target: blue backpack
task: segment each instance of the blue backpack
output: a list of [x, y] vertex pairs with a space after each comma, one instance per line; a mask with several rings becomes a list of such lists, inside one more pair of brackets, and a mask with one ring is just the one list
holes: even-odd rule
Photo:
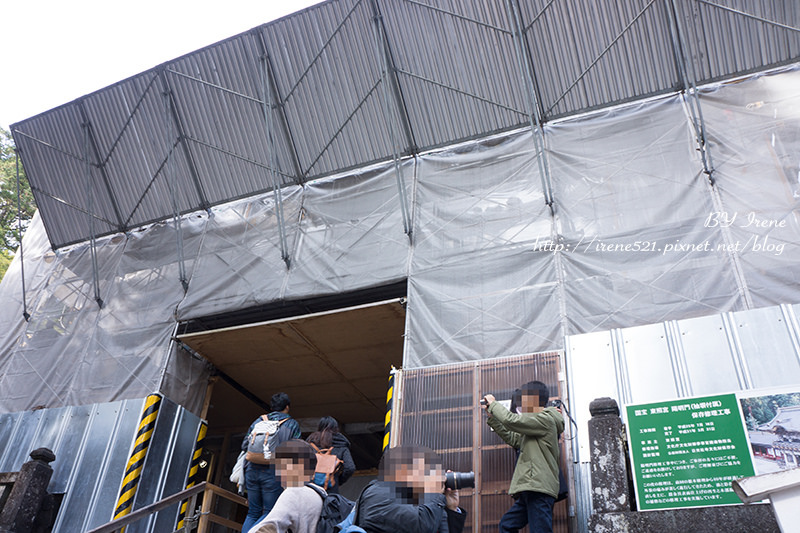
[[360, 527], [355, 525], [356, 518], [357, 514], [357, 508], [358, 506], [356, 502], [349, 514], [339, 523], [335, 527], [335, 531], [338, 531], [340, 533], [366, 533], [366, 531]]

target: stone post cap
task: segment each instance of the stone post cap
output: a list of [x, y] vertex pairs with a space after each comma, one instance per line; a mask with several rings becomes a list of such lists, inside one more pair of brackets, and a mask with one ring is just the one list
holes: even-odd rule
[[37, 448], [30, 453], [30, 456], [33, 460], [40, 461], [47, 464], [55, 460], [55, 456], [54, 452], [47, 448]]
[[620, 411], [616, 400], [609, 397], [602, 397], [594, 400], [590, 403], [589, 410], [592, 417], [609, 416], [619, 416]]

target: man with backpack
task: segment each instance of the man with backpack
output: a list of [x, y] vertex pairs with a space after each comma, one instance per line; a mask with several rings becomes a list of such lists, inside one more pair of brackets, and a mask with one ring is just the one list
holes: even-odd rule
[[317, 484], [308, 480], [314, 476], [318, 455], [309, 444], [301, 440], [290, 440], [279, 445], [275, 452], [276, 473], [284, 490], [267, 516], [251, 528], [251, 533], [333, 533], [336, 524], [342, 521], [350, 512], [354, 503], [338, 494], [329, 494]]
[[280, 392], [272, 396], [270, 404], [271, 412], [256, 419], [251, 425], [242, 443], [242, 450], [248, 453], [243, 470], [248, 501], [248, 513], [242, 528], [242, 533], [248, 533], [252, 527], [269, 513], [283, 490], [279, 481], [276, 477], [273, 458], [269, 457], [280, 444], [289, 440], [300, 438], [301, 434], [298, 422], [289, 415], [290, 399], [286, 393]]

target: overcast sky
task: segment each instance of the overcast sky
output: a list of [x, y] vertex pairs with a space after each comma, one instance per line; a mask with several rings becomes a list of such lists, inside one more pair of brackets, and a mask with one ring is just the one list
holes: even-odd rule
[[182, 55], [319, 2], [315, 0], [105, 0], [7, 0], [0, 3], [0, 38], [3, 44], [0, 65], [0, 127], [9, 130], [11, 124], [48, 110]]

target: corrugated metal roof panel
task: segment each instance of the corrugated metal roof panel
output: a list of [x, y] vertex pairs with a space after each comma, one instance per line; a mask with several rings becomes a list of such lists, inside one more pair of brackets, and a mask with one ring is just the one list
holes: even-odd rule
[[381, 7], [415, 141], [419, 147], [431, 147], [474, 136], [477, 131], [488, 132], [507, 129], [527, 123], [528, 106], [520, 78], [513, 34], [502, 2], [444, 1], [408, 1], [404, 2], [382, 2]]
[[[532, 110], [528, 95], [535, 94], [545, 120], [675, 90], [683, 85], [676, 54], [673, 26], [676, 20], [689, 62], [689, 80], [703, 83], [800, 60], [800, 5], [794, 0], [630, 0], [622, 3], [581, 0], [331, 0], [197, 51], [11, 127], [53, 247], [90, 239], [83, 124], [90, 123], [94, 227], [97, 236], [167, 219], [177, 210], [184, 213], [270, 189], [273, 179], [284, 186], [389, 159], [396, 153], [412, 153], [525, 125]], [[382, 69], [384, 42], [395, 67], [396, 82], [384, 83]], [[266, 119], [263, 104], [265, 70], [274, 89]], [[530, 85], [519, 55], [532, 66], [533, 81]], [[522, 49], [515, 35], [517, 13], [523, 30]]]
[[665, 4], [657, 0], [635, 0], [624, 2], [587, 2], [579, 0], [567, 0], [559, 2], [537, 0], [523, 5], [523, 22], [528, 29], [526, 36], [536, 74], [536, 83], [540, 94], [545, 118], [552, 118], [571, 114], [580, 109], [588, 109], [652, 95], [672, 89], [676, 85], [677, 73]]
[[365, 0], [343, 0], [323, 4], [301, 17], [290, 17], [277, 24], [265, 26], [263, 32], [267, 50], [273, 62], [288, 120], [293, 132], [302, 169], [306, 177], [325, 175], [369, 161], [384, 159], [392, 154], [381, 103], [379, 86], [380, 74], [369, 1]]
[[789, 0], [675, 0], [676, 8], [694, 64], [697, 84], [761, 69], [767, 65], [774, 65], [795, 60], [800, 56], [800, 3]]

